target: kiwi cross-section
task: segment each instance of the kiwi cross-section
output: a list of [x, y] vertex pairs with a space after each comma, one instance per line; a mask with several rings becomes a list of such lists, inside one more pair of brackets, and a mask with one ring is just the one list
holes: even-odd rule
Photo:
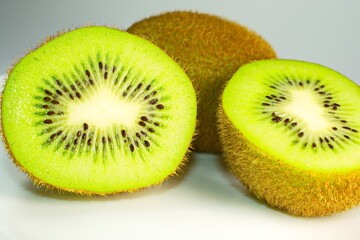
[[149, 42], [133, 35], [116, 29], [95, 26], [77, 29], [63, 34], [44, 44], [21, 59], [11, 71], [5, 85], [1, 106], [2, 110], [3, 139], [16, 164], [23, 170], [37, 183], [47, 186], [78, 193], [103, 195], [116, 192], [131, 191], [160, 183], [169, 176], [175, 173], [185, 158], [194, 132], [196, 120], [196, 99], [195, 92], [190, 81], [182, 69], [168, 56], [161, 50]]
[[327, 215], [344, 210], [358, 204], [360, 200], [360, 88], [345, 76], [321, 65], [293, 60], [262, 60], [245, 65], [239, 69], [228, 83], [222, 95], [222, 105], [219, 110], [218, 123], [225, 160], [230, 169], [258, 198], [263, 199], [273, 206], [295, 215], [310, 216]]

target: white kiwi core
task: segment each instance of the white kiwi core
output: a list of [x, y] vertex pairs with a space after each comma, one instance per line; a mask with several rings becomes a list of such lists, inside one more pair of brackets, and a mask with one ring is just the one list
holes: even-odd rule
[[285, 111], [294, 115], [302, 120], [307, 126], [310, 130], [315, 131], [320, 131], [324, 129], [327, 129], [330, 125], [326, 117], [324, 109], [322, 105], [317, 101], [316, 97], [312, 91], [308, 89], [301, 90], [295, 90], [291, 91], [291, 96], [292, 98], [287, 105], [283, 106]]
[[96, 93], [92, 95], [90, 99], [80, 102], [73, 102], [69, 103], [68, 109], [69, 113], [68, 123], [75, 125], [85, 123], [96, 125], [97, 127], [101, 127], [105, 128], [113, 125], [114, 124], [118, 124], [131, 127], [137, 123], [136, 119], [137, 119], [140, 113], [141, 108], [141, 104], [120, 99], [120, 98], [113, 93], [113, 91], [105, 86], [100, 87]]

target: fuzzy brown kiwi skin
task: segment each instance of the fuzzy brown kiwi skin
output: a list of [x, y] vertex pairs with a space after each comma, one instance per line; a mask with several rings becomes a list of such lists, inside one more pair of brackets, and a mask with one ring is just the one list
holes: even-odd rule
[[359, 204], [360, 200], [360, 170], [348, 171], [340, 173], [322, 173], [311, 171], [306, 171], [298, 169], [284, 162], [269, 155], [246, 139], [240, 131], [236, 129], [226, 115], [221, 105], [217, 112], [218, 122], [218, 128], [223, 151], [223, 158], [229, 170], [258, 198], [265, 201], [270, 206], [286, 212], [292, 215], [299, 216], [310, 217], [331, 215], [335, 213], [341, 212]]
[[201, 152], [220, 153], [220, 145], [216, 128], [216, 110], [219, 104], [218, 99], [222, 90], [224, 83], [229, 80], [238, 68], [242, 65], [249, 62], [262, 59], [271, 59], [276, 58], [276, 54], [270, 45], [260, 36], [254, 32], [239, 24], [217, 16], [201, 13], [189, 11], [177, 11], [165, 13], [144, 19], [132, 25], [127, 31], [144, 38], [150, 41], [162, 49], [178, 63], [184, 70], [192, 81], [195, 88], [198, 94], [198, 118], [199, 124], [198, 133], [198, 137], [194, 144], [195, 150]]
[[[67, 193], [90, 197], [95, 196], [101, 196], [114, 195], [124, 193], [132, 193], [146, 189], [154, 186], [154, 187], [162, 185], [165, 182], [171, 177], [181, 175], [183, 168], [187, 163], [189, 161], [189, 157], [193, 149], [192, 145], [197, 133], [195, 132], [192, 139], [192, 142], [189, 146], [187, 151], [179, 165], [175, 170], [164, 179], [158, 183], [143, 187], [139, 188], [120, 191], [106, 192], [99, 192], [91, 191], [80, 189], [71, 189], [53, 185], [48, 183], [37, 177], [31, 173], [17, 161], [12, 152], [8, 144], [5, 134], [3, 130], [2, 111], [2, 104], [3, 100], [2, 98], [6, 84], [8, 78], [6, 78], [1, 92], [0, 99], [0, 136], [5, 148], [9, 155], [15, 166], [27, 175], [27, 176], [33, 183], [37, 187], [41, 189], [50, 190], [56, 190], [60, 193]], [[48, 42], [55, 39], [60, 36], [70, 31], [80, 28], [86, 27], [90, 27], [95, 26], [90, 24], [84, 26], [63, 30], [51, 36], [46, 37], [45, 39], [36, 45], [33, 49], [29, 50], [20, 58], [16, 59], [9, 69], [7, 71], [7, 76], [9, 76], [16, 65], [25, 57], [32, 52], [44, 45]], [[107, 27], [123, 31], [123, 30], [110, 26], [105, 26]], [[198, 122], [195, 124], [198, 125]]]

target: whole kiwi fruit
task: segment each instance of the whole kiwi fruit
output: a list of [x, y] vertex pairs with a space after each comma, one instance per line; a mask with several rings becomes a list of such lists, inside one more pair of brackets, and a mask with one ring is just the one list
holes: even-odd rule
[[188, 11], [176, 11], [165, 13], [147, 18], [136, 23], [129, 27], [127, 31], [134, 34], [149, 40], [169, 54], [185, 71], [194, 84], [198, 97], [198, 130], [194, 145], [195, 150], [202, 152], [220, 153], [220, 146], [216, 129], [216, 113], [219, 103], [219, 98], [224, 85], [241, 65], [257, 60], [275, 58], [276, 54], [272, 48], [264, 39], [254, 32], [235, 22], [213, 15]]

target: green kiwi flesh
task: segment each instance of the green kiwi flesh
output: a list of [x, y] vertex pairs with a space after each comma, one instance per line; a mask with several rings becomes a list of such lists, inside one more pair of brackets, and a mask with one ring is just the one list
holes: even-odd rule
[[37, 183], [77, 193], [96, 194], [106, 194], [134, 190], [160, 183], [169, 176], [175, 173], [185, 158], [194, 132], [196, 120], [196, 97], [191, 82], [181, 68], [161, 50], [149, 42], [131, 34], [112, 28], [92, 26], [74, 30], [61, 35], [47, 42], [21, 59], [10, 72], [5, 86], [1, 105], [2, 113], [3, 139], [16, 164], [23, 170]]
[[358, 204], [360, 200], [359, 178], [360, 180], [360, 88], [353, 82], [344, 76], [330, 69], [316, 64], [292, 60], [262, 60], [242, 66], [229, 81], [222, 95], [222, 105], [218, 114], [218, 124], [226, 162], [232, 172], [258, 197], [265, 200], [271, 205], [295, 215], [310, 216], [327, 215], [344, 210]]

